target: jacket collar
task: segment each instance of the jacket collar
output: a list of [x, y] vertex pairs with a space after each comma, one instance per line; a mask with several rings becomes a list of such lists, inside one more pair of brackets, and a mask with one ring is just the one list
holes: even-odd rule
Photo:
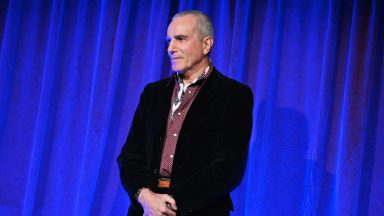
[[[219, 91], [220, 85], [220, 81], [223, 75], [211, 64], [210, 73], [201, 89], [192, 103], [190, 108], [185, 119], [184, 120], [183, 125], [187, 125], [194, 117], [199, 115], [199, 113], [203, 112], [206, 107], [208, 107], [211, 102], [217, 95]], [[169, 80], [166, 85], [162, 88], [159, 99], [162, 100], [158, 103], [160, 104], [161, 126], [161, 132], [165, 135], [165, 131], [168, 117], [171, 106], [171, 101], [174, 87], [176, 82], [175, 78], [172, 76], [168, 78]]]

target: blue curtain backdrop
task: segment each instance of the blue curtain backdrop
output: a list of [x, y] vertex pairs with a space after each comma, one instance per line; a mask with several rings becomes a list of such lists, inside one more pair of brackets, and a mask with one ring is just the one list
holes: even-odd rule
[[234, 215], [384, 215], [384, 5], [383, 0], [329, 0], [325, 1], [295, 0], [225, 0], [221, 1], [163, 0], [144, 1], [92, 0], [53, 0], [49, 1], [17, 0], [0, 0], [0, 215], [125, 215], [130, 201], [120, 185], [116, 158], [125, 140], [141, 92], [146, 83], [166, 77], [170, 74], [170, 65], [166, 51], [165, 37], [167, 26], [173, 14], [181, 10], [196, 9], [206, 12], [212, 19], [216, 28], [216, 35], [212, 57], [214, 65], [225, 74], [248, 85], [253, 89], [255, 102], [253, 131], [246, 174], [240, 186], [232, 194], [236, 208]]

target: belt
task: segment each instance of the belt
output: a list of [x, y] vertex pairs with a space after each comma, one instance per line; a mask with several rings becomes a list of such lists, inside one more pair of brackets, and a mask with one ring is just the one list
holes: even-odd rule
[[158, 178], [158, 188], [163, 189], [169, 188], [170, 186], [170, 182], [171, 182], [170, 178]]

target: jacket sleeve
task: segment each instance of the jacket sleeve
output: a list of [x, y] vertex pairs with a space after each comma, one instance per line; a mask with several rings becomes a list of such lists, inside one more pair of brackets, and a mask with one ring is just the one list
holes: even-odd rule
[[175, 199], [181, 215], [187, 215], [230, 193], [240, 182], [243, 176], [247, 159], [248, 149], [252, 128], [252, 124], [253, 96], [250, 88], [242, 85], [234, 90], [227, 101], [224, 108], [223, 119], [219, 134], [219, 139], [216, 144], [213, 159], [189, 178], [179, 183], [174, 185], [170, 188], [170, 192]]
[[135, 194], [140, 188], [149, 186], [149, 179], [148, 172], [146, 166], [146, 135], [146, 117], [148, 98], [149, 85], [147, 85], [144, 90], [140, 97], [140, 100], [135, 112], [131, 127], [129, 132], [125, 143], [117, 160], [120, 171], [120, 177], [122, 184], [124, 188], [127, 192], [131, 200], [131, 203], [135, 205], [139, 205], [137, 201], [134, 197]]

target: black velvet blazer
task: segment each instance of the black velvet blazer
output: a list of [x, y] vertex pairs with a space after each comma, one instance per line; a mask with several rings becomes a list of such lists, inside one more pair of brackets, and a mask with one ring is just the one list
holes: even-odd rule
[[[193, 102], [185, 118], [180, 132], [175, 154], [170, 189], [166, 192], [173, 196], [176, 202], [179, 215], [197, 215], [217, 209], [233, 210], [233, 206], [229, 194], [240, 182], [244, 173], [252, 127], [253, 96], [250, 88], [234, 80], [224, 76], [214, 68], [210, 75]], [[168, 78], [147, 85], [142, 94], [125, 144], [118, 158], [121, 181], [131, 200], [129, 215], [142, 215], [141, 205], [134, 199], [135, 192], [142, 187], [147, 187], [154, 191], [159, 192], [156, 187], [168, 115], [171, 105], [171, 99], [175, 82], [174, 78]]]

